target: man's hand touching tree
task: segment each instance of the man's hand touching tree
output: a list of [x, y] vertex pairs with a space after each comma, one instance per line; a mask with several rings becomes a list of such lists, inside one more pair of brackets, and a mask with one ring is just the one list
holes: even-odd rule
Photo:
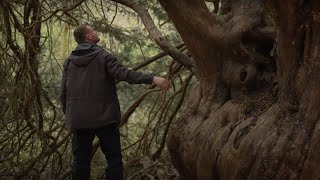
[[158, 86], [163, 90], [167, 91], [170, 87], [169, 81], [167, 79], [160, 77], [154, 77], [153, 80], [153, 84], [157, 85]]

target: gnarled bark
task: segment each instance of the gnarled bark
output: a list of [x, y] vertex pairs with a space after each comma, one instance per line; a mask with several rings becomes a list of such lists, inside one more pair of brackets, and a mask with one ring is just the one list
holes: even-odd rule
[[[309, 179], [320, 179], [320, 168], [317, 164], [320, 160], [320, 100], [320, 89], [319, 28], [319, 12], [320, 4], [317, 0], [305, 1], [281, 1], [271, 0], [267, 1], [266, 6], [260, 0], [232, 1], [231, 10], [226, 15], [220, 16], [209, 12], [204, 2], [188, 0], [159, 0], [162, 5], [175, 25], [193, 57], [197, 69], [198, 87], [194, 90], [195, 95], [190, 98], [186, 110], [177, 121], [173, 123], [170, 130], [167, 143], [172, 161], [183, 179]], [[270, 13], [274, 21], [276, 32], [275, 47], [272, 41], [273, 37], [272, 23], [267, 22]], [[270, 56], [269, 52], [276, 50], [276, 56]]]

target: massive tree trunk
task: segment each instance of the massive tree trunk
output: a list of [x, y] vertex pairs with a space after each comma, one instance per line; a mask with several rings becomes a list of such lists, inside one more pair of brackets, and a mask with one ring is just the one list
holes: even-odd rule
[[230, 1], [230, 10], [223, 15], [217, 15], [210, 12], [203, 1], [185, 0], [159, 0], [180, 34], [192, 55], [196, 66], [198, 85], [188, 102], [188, 106], [185, 111], [177, 121], [173, 123], [169, 133], [167, 143], [173, 163], [178, 170], [182, 179], [276, 179], [320, 179], [320, 63], [319, 52], [320, 30], [319, 26], [320, 18], [320, 4], [319, 0], [301, 1], [286, 1], [268, 0], [265, 4], [260, 0]]

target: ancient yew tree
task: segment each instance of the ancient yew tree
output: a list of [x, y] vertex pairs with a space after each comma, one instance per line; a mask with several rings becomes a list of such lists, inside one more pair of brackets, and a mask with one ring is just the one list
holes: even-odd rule
[[198, 87], [194, 90], [194, 94], [187, 102], [188, 106], [177, 121], [172, 124], [168, 137], [167, 146], [170, 152], [172, 161], [183, 179], [287, 179], [320, 179], [320, 60], [319, 56], [320, 28], [320, 1], [315, 0], [303, 1], [295, 0], [287, 1], [267, 0], [269, 1], [249, 0], [240, 1], [236, 0], [221, 1], [221, 6], [218, 15], [209, 11], [204, 1], [198, 0], [159, 0], [161, 4], [174, 24], [192, 55], [196, 68]]

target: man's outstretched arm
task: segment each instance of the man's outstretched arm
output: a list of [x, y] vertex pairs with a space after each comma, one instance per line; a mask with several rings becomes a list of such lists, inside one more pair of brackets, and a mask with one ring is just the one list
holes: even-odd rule
[[165, 78], [144, 74], [143, 73], [130, 70], [125, 67], [118, 62], [115, 56], [108, 54], [106, 57], [106, 65], [109, 73], [116, 79], [123, 81], [125, 81], [131, 84], [151, 84], [153, 83], [159, 86], [161, 89], [168, 90], [170, 86], [168, 81]]

